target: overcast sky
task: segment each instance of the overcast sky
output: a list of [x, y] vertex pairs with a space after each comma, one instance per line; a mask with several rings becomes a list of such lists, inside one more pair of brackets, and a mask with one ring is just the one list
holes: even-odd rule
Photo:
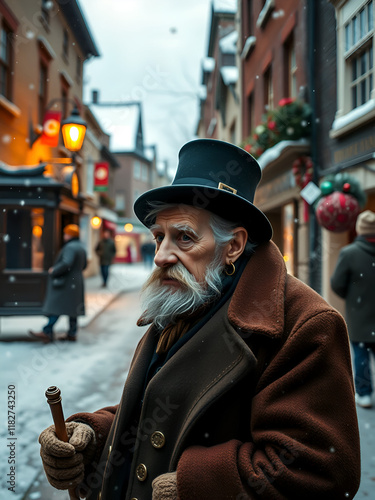
[[85, 63], [85, 86], [84, 95], [86, 104], [91, 100], [91, 90], [98, 89], [100, 93], [100, 101], [139, 100], [143, 101], [143, 125], [146, 144], [157, 144], [159, 160], [168, 159], [170, 169], [175, 170], [178, 151], [183, 144], [194, 137], [198, 118], [199, 91], [201, 80], [201, 62], [203, 57], [207, 55], [208, 34], [211, 10], [211, 0], [191, 0], [187, 3], [170, 0], [79, 0], [80, 4], [100, 53], [101, 58], [93, 58]]

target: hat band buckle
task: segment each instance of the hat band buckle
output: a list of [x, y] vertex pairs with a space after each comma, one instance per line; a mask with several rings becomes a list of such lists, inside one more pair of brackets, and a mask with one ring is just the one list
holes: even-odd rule
[[237, 190], [221, 182], [219, 182], [218, 187], [218, 189], [231, 192], [234, 194], [238, 193], [237, 192]]

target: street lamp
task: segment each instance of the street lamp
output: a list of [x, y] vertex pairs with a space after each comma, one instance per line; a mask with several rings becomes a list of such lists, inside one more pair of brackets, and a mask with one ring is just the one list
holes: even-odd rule
[[[76, 104], [73, 100], [74, 107], [70, 115], [61, 122], [61, 126], [64, 145], [67, 149], [73, 153], [73, 161], [74, 159], [74, 154], [81, 149], [85, 136], [87, 125], [80, 115]], [[33, 129], [32, 125], [30, 122], [29, 142], [30, 148], [32, 148], [37, 139], [42, 136], [43, 130], [39, 133], [36, 134]], [[54, 135], [59, 133], [60, 124], [55, 120], [49, 120], [48, 126], [49, 132], [53, 130]], [[59, 101], [66, 102], [67, 99], [63, 98], [56, 98], [50, 102], [46, 109], [49, 110]]]
[[79, 113], [77, 106], [75, 106], [70, 116], [61, 122], [61, 126], [64, 145], [68, 150], [74, 153], [80, 150], [82, 146], [85, 137], [87, 126], [86, 122], [82, 119]]

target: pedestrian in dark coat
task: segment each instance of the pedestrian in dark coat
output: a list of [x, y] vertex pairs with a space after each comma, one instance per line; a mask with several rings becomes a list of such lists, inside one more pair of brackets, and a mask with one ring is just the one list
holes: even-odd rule
[[109, 276], [109, 269], [114, 257], [116, 253], [116, 249], [115, 244], [112, 238], [109, 230], [104, 230], [103, 237], [99, 242], [96, 247], [95, 251], [99, 257], [101, 273], [103, 282], [101, 287], [106, 287]]
[[87, 498], [106, 500], [293, 500], [332, 500], [353, 499], [358, 488], [360, 475], [360, 450], [347, 330], [342, 316], [305, 284], [288, 274], [280, 251], [270, 241], [272, 230], [266, 216], [252, 204], [255, 188], [260, 178], [260, 168], [256, 161], [242, 149], [221, 141], [197, 140], [186, 144], [180, 152], [180, 162], [173, 184], [149, 191], [138, 198], [134, 208], [139, 219], [150, 228], [156, 242], [155, 268], [143, 289], [143, 312], [137, 324], [151, 325], [137, 347], [119, 406], [107, 407], [92, 413], [78, 413], [68, 419], [69, 444], [57, 441], [53, 425], [40, 434], [41, 453], [48, 480], [59, 489], [79, 485]]
[[49, 271], [49, 275], [47, 285], [46, 297], [43, 306], [43, 313], [50, 319], [41, 332], [28, 331], [32, 336], [47, 343], [53, 341], [53, 328], [58, 319], [61, 315], [65, 315], [69, 316], [69, 329], [67, 335], [58, 339], [63, 340], [75, 341], [77, 334], [77, 317], [85, 314], [84, 295], [84, 283], [82, 271], [86, 268], [87, 263], [86, 252], [82, 244], [79, 240], [79, 226], [75, 224], [70, 224], [64, 227], [64, 245], [58, 254], [55, 262], [53, 266]]
[[375, 355], [375, 213], [368, 210], [359, 215], [356, 224], [356, 230], [358, 235], [353, 243], [343, 248], [340, 253], [337, 264], [331, 279], [331, 285], [336, 294], [346, 300], [346, 319], [348, 326], [349, 334], [354, 354], [356, 396], [357, 404], [363, 407], [368, 408], [372, 406], [372, 401], [371, 397], [373, 392], [371, 362], [371, 352]]

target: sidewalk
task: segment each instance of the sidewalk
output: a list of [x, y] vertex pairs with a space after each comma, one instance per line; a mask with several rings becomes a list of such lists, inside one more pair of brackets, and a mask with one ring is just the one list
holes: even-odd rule
[[[124, 292], [140, 289], [151, 271], [141, 263], [133, 264], [116, 264], [111, 266], [107, 288], [101, 288], [102, 281], [100, 275], [90, 277], [85, 279], [85, 305], [86, 315], [78, 318], [78, 322], [79, 328], [85, 328], [120, 294]], [[40, 331], [46, 322], [46, 316], [5, 316], [0, 318], [0, 342], [23, 341], [34, 341], [27, 333], [28, 329]], [[59, 318], [54, 331], [58, 334], [66, 333], [68, 325], [68, 319], [65, 315]]]

